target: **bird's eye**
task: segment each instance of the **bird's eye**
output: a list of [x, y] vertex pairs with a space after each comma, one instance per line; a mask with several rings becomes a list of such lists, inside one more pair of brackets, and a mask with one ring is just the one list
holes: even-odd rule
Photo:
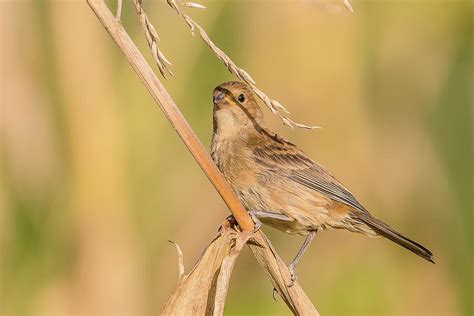
[[244, 102], [245, 101], [245, 97], [244, 94], [240, 94], [238, 97], [238, 101], [240, 102]]

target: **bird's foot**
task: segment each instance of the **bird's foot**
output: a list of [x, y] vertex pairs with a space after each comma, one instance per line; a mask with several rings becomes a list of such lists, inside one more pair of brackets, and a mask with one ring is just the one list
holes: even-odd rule
[[296, 269], [295, 265], [291, 264], [288, 267], [290, 274], [291, 278], [291, 282], [288, 286], [288, 287], [292, 287], [295, 283], [297, 279]]
[[[254, 223], [254, 228], [252, 232], [253, 233], [257, 232], [261, 227], [262, 225], [261, 221], [259, 220], [255, 214], [252, 214], [252, 212], [248, 212], [251, 217]], [[229, 215], [226, 219], [226, 220], [232, 228], [233, 227], [239, 226], [240, 227], [237, 221], [233, 215]]]
[[249, 214], [251, 217], [254, 223], [254, 226], [253, 233], [257, 232], [261, 227], [262, 225], [262, 223], [254, 213], [255, 212], [250, 211]]

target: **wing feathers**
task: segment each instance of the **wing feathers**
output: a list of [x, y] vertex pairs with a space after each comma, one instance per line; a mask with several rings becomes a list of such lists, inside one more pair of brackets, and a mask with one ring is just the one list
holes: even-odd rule
[[314, 170], [310, 169], [311, 170], [302, 170], [294, 171], [290, 176], [290, 178], [297, 182], [321, 193], [332, 199], [345, 204], [361, 211], [366, 212], [365, 208], [360, 204], [350, 192], [338, 183], [326, 180], [324, 177], [318, 176], [318, 172]]
[[257, 147], [254, 150], [255, 161], [270, 171], [275, 172], [324, 195], [331, 199], [345, 204], [366, 213], [366, 210], [346, 188], [325, 169], [309, 158], [300, 150], [297, 147], [281, 138], [277, 142], [265, 143], [265, 146]]

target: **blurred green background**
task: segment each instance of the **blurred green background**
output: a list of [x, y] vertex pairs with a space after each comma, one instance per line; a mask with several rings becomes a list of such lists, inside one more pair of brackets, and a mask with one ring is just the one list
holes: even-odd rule
[[[471, 1], [353, 1], [355, 15], [348, 13], [339, 1], [200, 1], [209, 7], [206, 11], [188, 10], [225, 52], [252, 75], [262, 90], [288, 107], [296, 121], [323, 126], [319, 131], [290, 131], [265, 109], [268, 125], [299, 145], [343, 181], [370, 211], [433, 251], [438, 264], [432, 266], [391, 242], [342, 231], [321, 232], [299, 265], [300, 282], [323, 315], [473, 315], [473, 102], [472, 90], [473, 6]], [[0, 33], [1, 37], [0, 240], [0, 315], [156, 315], [177, 281], [177, 255], [168, 238], [181, 244], [188, 270], [229, 212], [84, 0], [76, 1], [1, 0]], [[211, 139], [212, 88], [233, 78], [200, 40], [193, 37], [178, 16], [162, 1], [145, 1], [144, 5], [162, 39], [161, 47], [173, 64], [174, 78], [163, 82], [206, 147]], [[247, 249], [236, 264], [226, 307], [227, 314], [284, 315], [290, 313], [281, 300], [272, 300], [272, 287]], [[150, 54], [130, 0], [124, 2], [123, 23], [149, 60]], [[303, 239], [264, 228], [285, 260], [291, 260]]]

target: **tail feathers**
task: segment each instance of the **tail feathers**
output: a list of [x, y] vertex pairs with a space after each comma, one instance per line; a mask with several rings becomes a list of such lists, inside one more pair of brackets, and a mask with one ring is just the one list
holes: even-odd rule
[[389, 239], [390, 240], [411, 251], [421, 257], [430, 262], [435, 263], [433, 255], [431, 251], [425, 247], [418, 243], [410, 239], [405, 237], [395, 230], [380, 220], [377, 219], [368, 214], [358, 214], [357, 219], [365, 224], [378, 234]]

